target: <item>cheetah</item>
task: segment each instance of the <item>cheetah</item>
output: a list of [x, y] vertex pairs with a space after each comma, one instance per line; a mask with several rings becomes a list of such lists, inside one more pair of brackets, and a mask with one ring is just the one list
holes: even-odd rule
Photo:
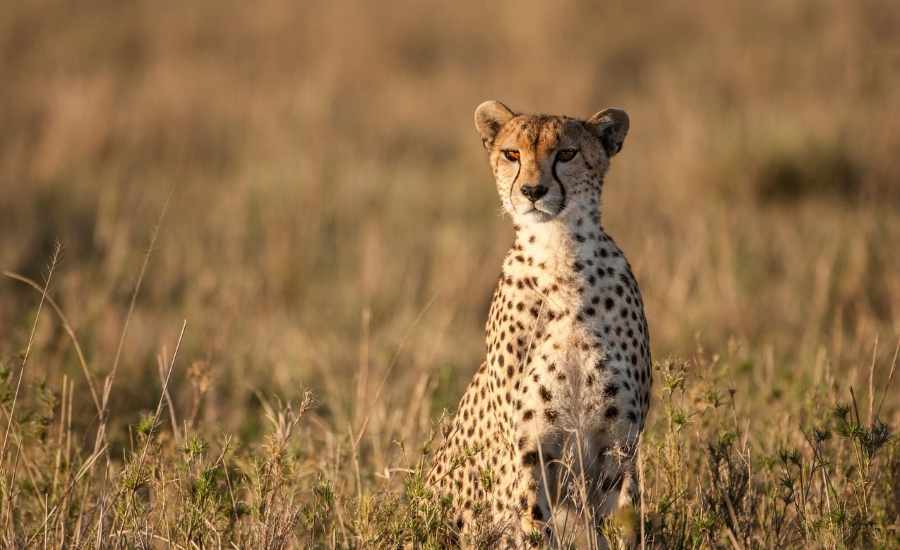
[[611, 157], [620, 152], [629, 127], [629, 116], [620, 109], [606, 109], [585, 120], [567, 117], [516, 113], [498, 101], [486, 101], [475, 109], [475, 125], [487, 150], [503, 209], [512, 218], [516, 238], [503, 263], [486, 325], [487, 356], [464, 393], [427, 476], [428, 483], [450, 508], [452, 527], [462, 547], [490, 545], [503, 548], [522, 548], [543, 544], [560, 545], [561, 510], [578, 510], [594, 547], [608, 544], [599, 532], [603, 519], [621, 506], [640, 498], [636, 462], [639, 438], [648, 412], [652, 379], [649, 334], [639, 288], [626, 257], [601, 225], [601, 193]]

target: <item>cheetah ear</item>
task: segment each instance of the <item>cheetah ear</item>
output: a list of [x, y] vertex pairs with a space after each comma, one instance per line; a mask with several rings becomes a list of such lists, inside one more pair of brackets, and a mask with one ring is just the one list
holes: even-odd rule
[[486, 149], [491, 147], [495, 138], [503, 126], [511, 119], [515, 116], [515, 113], [502, 103], [498, 101], [492, 100], [483, 102], [476, 108], [474, 116], [475, 125], [482, 138], [482, 142]]
[[629, 118], [626, 112], [622, 110], [613, 108], [609, 108], [597, 113], [585, 122], [587, 126], [600, 140], [609, 157], [611, 157], [616, 154], [622, 149], [623, 143], [629, 129]]

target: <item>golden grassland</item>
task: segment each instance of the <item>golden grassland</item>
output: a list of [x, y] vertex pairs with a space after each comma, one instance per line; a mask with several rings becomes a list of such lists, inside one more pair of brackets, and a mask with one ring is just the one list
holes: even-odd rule
[[451, 536], [420, 480], [443, 410], [451, 412], [483, 354], [483, 322], [512, 228], [502, 215], [470, 114], [479, 101], [496, 97], [516, 109], [586, 116], [611, 105], [631, 114], [632, 129], [605, 185], [603, 223], [630, 258], [645, 299], [657, 372], [650, 426], [644, 438], [645, 503], [639, 519], [610, 522], [610, 538], [643, 527], [646, 548], [900, 547], [899, 384], [892, 384], [900, 322], [900, 3], [874, 0], [656, 3], [522, 2], [463, 3], [243, 2], [134, 2], [33, 0], [0, 9], [0, 347], [0, 545], [5, 547], [298, 548], [440, 547]]

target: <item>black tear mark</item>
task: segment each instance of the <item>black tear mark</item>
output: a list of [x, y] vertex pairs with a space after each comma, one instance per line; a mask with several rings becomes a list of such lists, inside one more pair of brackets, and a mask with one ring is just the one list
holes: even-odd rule
[[554, 160], [552, 167], [552, 174], [554, 179], [557, 183], [560, 188], [561, 194], [561, 204], [559, 209], [559, 213], [563, 211], [567, 205], [567, 193], [566, 189], [558, 175], [557, 171], [557, 167], [558, 161]]

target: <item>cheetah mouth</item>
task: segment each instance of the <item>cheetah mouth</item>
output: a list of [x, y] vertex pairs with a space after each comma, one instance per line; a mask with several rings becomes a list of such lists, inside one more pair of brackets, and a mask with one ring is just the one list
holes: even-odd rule
[[520, 218], [527, 223], [536, 224], [541, 224], [552, 221], [559, 216], [559, 212], [550, 212], [533, 206], [523, 213], [520, 214]]
[[522, 215], [535, 221], [546, 221], [556, 216], [556, 214], [541, 209], [533, 205], [527, 210]]
[[549, 205], [543, 201], [538, 201], [529, 204], [523, 215], [534, 219], [534, 221], [546, 221], [558, 217], [565, 210], [567, 203], [564, 191], [561, 197], [549, 201]]

